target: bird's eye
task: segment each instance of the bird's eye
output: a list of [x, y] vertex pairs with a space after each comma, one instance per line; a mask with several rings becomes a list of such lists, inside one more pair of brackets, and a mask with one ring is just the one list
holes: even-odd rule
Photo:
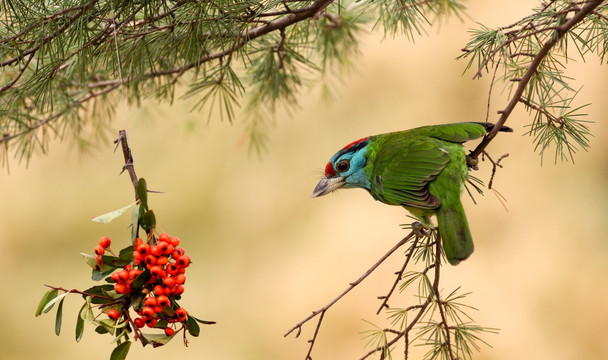
[[339, 172], [345, 172], [349, 170], [350, 166], [350, 161], [345, 159], [346, 160], [342, 160], [337, 163], [336, 168]]

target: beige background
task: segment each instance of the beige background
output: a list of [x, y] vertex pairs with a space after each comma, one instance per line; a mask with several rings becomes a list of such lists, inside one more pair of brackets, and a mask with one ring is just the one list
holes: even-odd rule
[[[305, 326], [301, 339], [283, 338], [284, 331], [334, 297], [407, 233], [397, 225], [408, 221], [405, 210], [376, 203], [363, 190], [349, 190], [314, 200], [308, 198], [328, 158], [343, 145], [363, 136], [429, 124], [484, 119], [488, 78], [472, 82], [470, 73], [461, 76], [465, 64], [454, 60], [468, 39], [467, 29], [479, 21], [489, 26], [505, 25], [528, 14], [535, 1], [470, 1], [470, 16], [462, 22], [454, 19], [410, 43], [403, 39], [384, 39], [377, 33], [364, 35], [356, 70], [334, 84], [338, 95], [331, 105], [322, 104], [318, 89], [302, 94], [301, 108], [289, 113], [278, 112], [278, 125], [271, 132], [268, 150], [261, 159], [238, 147], [244, 126], [215, 120], [206, 126], [204, 113], [188, 113], [191, 103], [177, 102], [171, 107], [147, 103], [143, 109], [118, 110], [111, 135], [121, 128], [127, 127], [139, 177], [146, 177], [150, 188], [164, 192], [149, 197], [162, 229], [180, 237], [193, 260], [182, 304], [195, 315], [218, 321], [217, 325], [202, 328], [200, 338], [193, 338], [187, 349], [178, 340], [159, 350], [133, 345], [128, 359], [303, 359], [315, 322]], [[531, 118], [520, 105], [508, 121], [516, 133], [499, 136], [488, 148], [494, 156], [510, 152], [494, 183], [507, 200], [508, 213], [490, 191], [475, 204], [464, 199], [476, 246], [474, 256], [457, 267], [444, 268], [441, 287], [446, 293], [459, 286], [471, 294], [466, 302], [480, 310], [471, 314], [479, 325], [500, 328], [500, 334], [482, 336], [492, 347], [483, 346], [475, 359], [608, 359], [607, 325], [608, 321], [608, 263], [606, 174], [608, 170], [606, 129], [608, 69], [591, 56], [586, 63], [579, 61], [569, 63], [568, 74], [577, 78], [574, 87], [582, 87], [578, 104], [591, 102], [588, 112], [593, 134], [590, 151], [576, 154], [576, 163], [553, 163], [550, 153], [542, 166], [530, 138], [523, 135]], [[64, 303], [64, 326], [58, 338], [53, 333], [54, 315], [32, 316], [47, 284], [82, 289], [92, 286], [88, 269], [78, 253], [91, 252], [99, 236], [109, 235], [119, 248], [127, 244], [129, 217], [123, 217], [106, 226], [88, 221], [91, 217], [129, 204], [133, 196], [127, 174], [119, 175], [123, 157], [108, 142], [89, 155], [81, 155], [68, 145], [54, 142], [48, 155], [35, 155], [28, 168], [12, 160], [10, 177], [4, 170], [0, 178], [0, 243], [2, 284], [0, 341], [3, 359], [108, 359], [112, 348], [111, 337], [97, 335], [89, 325], [80, 344], [74, 341], [74, 324], [81, 299], [75, 295]], [[361, 332], [370, 328], [362, 319], [383, 325], [383, 316], [375, 316], [379, 296], [387, 291], [402, 260], [400, 251], [359, 287], [327, 313], [313, 357], [317, 359], [354, 359], [366, 352]], [[507, 102], [506, 95], [497, 91], [490, 118]], [[414, 303], [414, 298], [405, 296], [393, 299], [391, 305], [404, 307]], [[476, 175], [487, 181], [490, 167], [486, 162]]]

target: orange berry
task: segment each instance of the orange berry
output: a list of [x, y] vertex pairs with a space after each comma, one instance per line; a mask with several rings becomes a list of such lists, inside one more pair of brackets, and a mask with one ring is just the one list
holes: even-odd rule
[[162, 255], [162, 251], [160, 247], [157, 245], [153, 245], [151, 248], [150, 253], [156, 257]]
[[171, 263], [167, 265], [165, 269], [168, 275], [175, 275], [178, 273], [179, 269], [179, 268], [176, 263]]
[[104, 263], [102, 259], [102, 255], [96, 255], [96, 259], [95, 257], [96, 263], [100, 266], [102, 266]]
[[157, 305], [157, 306], [154, 307], [154, 311], [157, 313], [161, 313], [163, 311], [163, 307]]
[[99, 245], [105, 249], [109, 248], [111, 244], [111, 241], [109, 237], [105, 236], [99, 240]]
[[173, 294], [176, 295], [181, 295], [184, 291], [184, 287], [181, 285], [176, 285], [174, 289], [173, 290]]
[[125, 284], [118, 283], [114, 285], [114, 289], [117, 293], [122, 294], [128, 293], [127, 292], [127, 288]]
[[163, 308], [170, 305], [170, 301], [166, 295], [159, 295], [157, 298], [157, 302], [159, 307], [160, 306]]
[[148, 266], [152, 266], [156, 264], [156, 260], [157, 258], [155, 255], [151, 254], [145, 257], [144, 261], [147, 265]]
[[152, 328], [156, 325], [157, 321], [157, 319], [156, 318], [152, 318], [147, 321], [146, 320], [146, 325], [151, 328]]
[[179, 285], [184, 284], [185, 280], [186, 280], [186, 276], [183, 274], [178, 274], [173, 278], [175, 279], [175, 283]]
[[166, 277], [162, 279], [163, 283], [166, 287], [172, 288], [175, 286], [176, 282], [174, 278], [172, 277]]
[[157, 305], [158, 303], [157, 299], [155, 297], [151, 296], [150, 296], [145, 299], [144, 303], [146, 306], [153, 307]]
[[154, 265], [149, 268], [150, 272], [153, 277], [158, 277], [162, 276], [163, 271], [162, 267], [158, 265]]
[[163, 255], [170, 255], [173, 251], [174, 250], [174, 246], [169, 243], [165, 242], [162, 242], [158, 245]]
[[178, 258], [177, 258], [176, 262], [179, 267], [184, 267], [182, 268], [188, 267], [190, 263], [190, 259], [189, 256], [185, 255], [183, 255]]
[[187, 312], [184, 308], [180, 307], [175, 311], [177, 319], [181, 322], [186, 320], [187, 316]]
[[110, 319], [116, 320], [118, 319], [120, 315], [118, 311], [115, 309], [111, 309], [109, 310], [108, 310], [107, 314]]
[[169, 327], [165, 327], [164, 331], [167, 336], [171, 336], [174, 335], [175, 332], [174, 329], [173, 329]]
[[163, 286], [159, 285], [156, 285], [153, 290], [156, 295], [165, 295], [164, 289]]
[[94, 248], [94, 253], [95, 251], [96, 255], [103, 255], [105, 252], [105, 248], [101, 247], [103, 246], [98, 245]]
[[143, 244], [143, 240], [139, 237], [135, 239], [134, 249], [138, 249], [136, 248]]
[[168, 262], [168, 258], [165, 256], [161, 256], [156, 259], [156, 264], [162, 266], [166, 265]]
[[165, 233], [161, 233], [158, 238], [159, 242], [166, 241], [164, 242], [168, 242], [171, 238], [169, 234]]
[[177, 247], [179, 248], [174, 248], [174, 250], [171, 255], [174, 259], [176, 259], [185, 254], [185, 250], [181, 247]]
[[140, 255], [144, 257], [150, 254], [151, 247], [150, 246], [150, 245], [144, 243], [142, 244], [136, 248], [136, 252], [137, 250], [140, 254]]
[[176, 237], [173, 237], [170, 239], [170, 243], [175, 247], [179, 245], [180, 241], [180, 239]]
[[117, 272], [117, 275], [120, 281], [118, 282], [126, 282], [129, 278], [129, 272], [125, 270], [121, 270]]
[[155, 314], [155, 312], [153, 308], [154, 307], [146, 306], [142, 309], [142, 316], [146, 318], [152, 318]]

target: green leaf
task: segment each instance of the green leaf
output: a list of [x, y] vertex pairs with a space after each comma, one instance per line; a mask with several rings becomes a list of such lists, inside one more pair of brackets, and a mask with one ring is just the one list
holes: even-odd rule
[[49, 301], [53, 300], [57, 295], [59, 291], [55, 289], [51, 289], [44, 294], [40, 302], [36, 311], [35, 316], [38, 316], [42, 314], [43, 310]]
[[100, 324], [100, 325], [95, 328], [95, 332], [99, 334], [104, 334], [109, 333], [109, 330], [104, 326]]
[[168, 336], [164, 334], [143, 334], [148, 341], [154, 348], [165, 345], [172, 339], [175, 334]]
[[129, 205], [119, 209], [112, 211], [102, 215], [97, 216], [92, 218], [91, 221], [105, 224], [109, 223], [116, 218], [119, 217], [129, 210], [129, 209], [135, 205], [135, 203], [133, 203]]
[[200, 319], [190, 315], [187, 317], [190, 317], [197, 321], [198, 322], [205, 325], [212, 325], [217, 323], [214, 321]]
[[64, 297], [62, 299], [59, 303], [56, 315], [55, 328], [55, 332], [58, 337], [60, 334], [61, 327], [62, 321], [62, 310]]
[[138, 182], [137, 190], [137, 194], [140, 201], [140, 205], [143, 209], [144, 211], [148, 209], [147, 200], [147, 187], [146, 182], [144, 178], [140, 178]]
[[196, 320], [192, 316], [188, 316], [187, 327], [190, 334], [195, 337], [198, 337], [200, 333], [200, 328]]
[[84, 329], [84, 322], [83, 311], [86, 311], [88, 304], [86, 301], [81, 308], [78, 313], [76, 326], [75, 335], [76, 342], [80, 341], [83, 335]]
[[139, 225], [139, 216], [140, 206], [138, 203], [134, 208], [131, 217], [131, 243], [135, 245], [135, 240], [137, 236]]
[[50, 300], [44, 307], [42, 311], [45, 313], [49, 312], [51, 310], [55, 303], [64, 299], [69, 293], [70, 292], [66, 292]]
[[126, 341], [117, 346], [112, 352], [110, 359], [111, 360], [124, 360], [126, 357], [128, 353], [131, 343], [130, 341]]
[[119, 253], [118, 258], [126, 260], [133, 260], [133, 257], [134, 247], [131, 245], [127, 247], [122, 249]]
[[152, 229], [156, 228], [156, 219], [153, 210], [149, 210], [145, 212], [140, 220], [140, 226], [147, 232]]
[[[126, 265], [132, 262], [132, 258], [128, 259], [123, 259], [109, 255], [103, 255], [101, 259], [104, 263], [105, 264], [113, 268], [115, 268], [110, 271], [112, 272], [117, 268], [122, 268]], [[105, 271], [97, 271], [99, 272], [103, 272], [103, 273], [107, 272], [107, 270]]]

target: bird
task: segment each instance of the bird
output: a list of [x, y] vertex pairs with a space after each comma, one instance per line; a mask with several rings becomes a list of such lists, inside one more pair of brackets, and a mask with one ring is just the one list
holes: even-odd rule
[[[470, 256], [474, 248], [471, 234], [461, 199], [461, 194], [468, 177], [467, 157], [463, 142], [480, 138], [493, 129], [494, 124], [477, 122], [462, 122], [448, 124], [424, 126], [406, 130], [365, 137], [350, 143], [334, 154], [326, 165], [323, 178], [317, 184], [311, 196], [315, 198], [328, 194], [342, 188], [361, 188], [367, 190], [374, 199], [389, 205], [402, 206], [429, 228], [435, 228], [430, 219], [434, 214], [437, 219], [437, 228], [442, 240], [443, 251], [449, 263], [456, 265]], [[510, 127], [502, 126], [499, 131], [512, 132]]]

